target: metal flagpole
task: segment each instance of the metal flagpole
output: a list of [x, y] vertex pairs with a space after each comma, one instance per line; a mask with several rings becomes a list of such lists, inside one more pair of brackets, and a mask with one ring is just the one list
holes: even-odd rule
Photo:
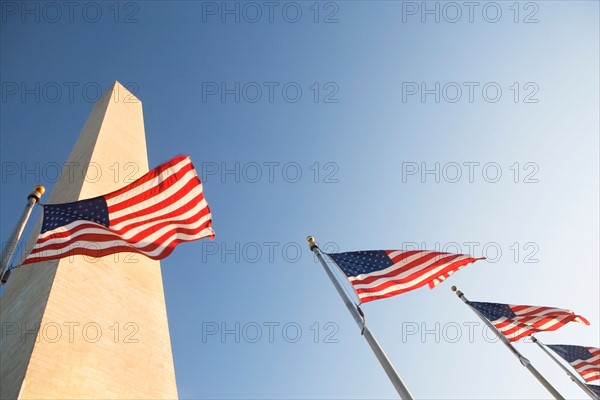
[[357, 324], [361, 330], [361, 333], [365, 338], [398, 393], [403, 400], [413, 400], [413, 398], [400, 377], [374, 336], [366, 325], [362, 311], [356, 307], [346, 293], [338, 280], [324, 260], [313, 237], [309, 236], [307, 240], [310, 249], [317, 257], [321, 263], [325, 271]]
[[479, 317], [497, 336], [519, 360], [522, 365], [533, 374], [536, 378], [552, 395], [556, 400], [565, 400], [563, 396], [534, 368], [530, 361], [521, 354], [509, 341], [503, 334], [499, 332], [493, 324], [477, 310], [469, 305], [468, 301], [462, 292], [455, 287], [457, 286], [452, 286], [452, 291], [456, 292], [456, 295], [476, 313]]
[[20, 217], [2, 252], [0, 264], [0, 280], [3, 285], [8, 278], [7, 268], [10, 261], [16, 248], [22, 233], [34, 206], [40, 201], [42, 195], [43, 195], [46, 189], [42, 186], [36, 186], [31, 194], [29, 194], [27, 198], [27, 203]]
[[533, 336], [531, 337], [533, 342], [537, 344], [553, 361], [561, 367], [570, 378], [574, 382], [581, 388], [594, 400], [600, 399], [597, 395], [588, 388], [586, 384], [585, 384], [574, 374], [567, 368], [555, 357], [552, 354], [546, 347], [543, 343]]

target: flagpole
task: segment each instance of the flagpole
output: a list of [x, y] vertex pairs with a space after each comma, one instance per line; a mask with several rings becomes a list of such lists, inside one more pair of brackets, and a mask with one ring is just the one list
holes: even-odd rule
[[563, 396], [539, 373], [527, 358], [523, 356], [495, 326], [484, 316], [477, 310], [469, 305], [468, 300], [460, 290], [457, 290], [456, 286], [452, 286], [451, 290], [455, 292], [458, 297], [486, 324], [515, 356], [519, 359], [520, 363], [535, 376], [538, 381], [550, 392], [555, 399], [560, 400], [565, 400]]
[[33, 208], [40, 200], [45, 191], [45, 187], [41, 186], [35, 186], [34, 190], [27, 197], [27, 203], [19, 219], [2, 252], [0, 264], [0, 280], [2, 284], [6, 283], [9, 275], [5, 276], [6, 270], [16, 248]]
[[316, 243], [313, 237], [309, 236], [307, 240], [310, 249], [316, 256], [319, 260], [328, 276], [357, 324], [361, 330], [361, 333], [365, 338], [390, 380], [398, 393], [403, 400], [413, 400], [412, 396], [403, 382], [401, 378], [387, 357], [385, 353], [367, 326], [361, 311], [356, 307], [346, 293], [338, 280], [324, 260]]
[[535, 336], [531, 336], [533, 342], [537, 344], [553, 361], [561, 367], [570, 378], [574, 382], [583, 390], [594, 400], [598, 400], [600, 398], [586, 386], [587, 385], [582, 382], [566, 367], [555, 357], [552, 354], [546, 347], [546, 345], [539, 341]]

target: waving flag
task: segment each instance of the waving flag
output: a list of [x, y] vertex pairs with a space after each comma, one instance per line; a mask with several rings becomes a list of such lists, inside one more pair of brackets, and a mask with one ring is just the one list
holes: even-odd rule
[[600, 397], [600, 386], [596, 385], [592, 385], [588, 384], [586, 386], [594, 393], [599, 397]]
[[214, 237], [210, 210], [203, 194], [202, 185], [191, 161], [188, 156], [179, 156], [166, 163], [150, 171], [136, 181], [121, 189], [106, 195], [70, 203], [47, 205], [43, 205], [43, 219], [41, 231], [34, 247], [23, 264], [62, 258], [73, 255], [86, 255], [94, 257], [100, 257], [120, 252], [131, 252], [143, 254], [153, 259], [161, 259], [169, 255], [177, 244], [207, 237]]
[[546, 345], [568, 362], [583, 378], [587, 382], [591, 382], [600, 379], [600, 350], [599, 348], [568, 345]]
[[363, 251], [328, 254], [345, 274], [352, 285], [362, 303], [389, 297], [410, 291], [428, 284], [432, 288], [444, 280], [453, 273], [466, 265], [483, 258], [474, 258], [468, 255], [430, 251], [412, 250], [408, 251], [398, 250], [382, 250], [378, 251]]
[[495, 303], [475, 302], [469, 301], [468, 304], [478, 311], [494, 325], [509, 341], [514, 342], [540, 331], [552, 331], [556, 330], [570, 322], [578, 322], [587, 325], [591, 324], [583, 316], [575, 315], [573, 311], [562, 309], [547, 307], [520, 305], [512, 305]]

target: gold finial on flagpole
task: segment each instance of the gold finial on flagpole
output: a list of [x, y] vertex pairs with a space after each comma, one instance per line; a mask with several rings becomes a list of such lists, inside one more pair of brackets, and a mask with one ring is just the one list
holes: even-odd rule
[[27, 198], [28, 200], [33, 199], [36, 203], [40, 202], [41, 198], [41, 197], [45, 192], [45, 187], [41, 185], [37, 185], [36, 187], [35, 185], [33, 192], [29, 194]]
[[311, 251], [315, 249], [315, 248], [318, 249], [318, 245], [315, 242], [315, 241], [314, 237], [309, 235], [306, 239], [309, 245], [309, 247]]

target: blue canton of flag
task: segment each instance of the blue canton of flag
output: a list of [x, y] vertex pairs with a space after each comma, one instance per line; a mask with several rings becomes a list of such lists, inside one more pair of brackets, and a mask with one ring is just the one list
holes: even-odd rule
[[375, 271], [384, 269], [393, 265], [392, 261], [385, 251], [380, 250], [378, 251], [361, 251], [344, 253], [330, 254], [331, 257], [347, 276], [355, 276]]
[[108, 228], [109, 224], [108, 209], [106, 201], [103, 196], [90, 199], [69, 203], [49, 205], [43, 205], [44, 211], [44, 217], [40, 234], [69, 224], [79, 220], [87, 220], [104, 226]]
[[600, 397], [600, 386], [596, 385], [592, 385], [588, 384], [586, 386], [591, 390], [598, 396]]
[[590, 382], [595, 380], [600, 379], [600, 349], [598, 348], [580, 346], [570, 345], [547, 345], [550, 348], [565, 360], [583, 377], [586, 382]]
[[495, 303], [479, 302], [469, 302], [470, 305], [476, 309], [488, 319], [488, 320], [493, 321], [497, 320], [501, 318], [512, 318], [516, 317], [516, 315], [508, 304]]

